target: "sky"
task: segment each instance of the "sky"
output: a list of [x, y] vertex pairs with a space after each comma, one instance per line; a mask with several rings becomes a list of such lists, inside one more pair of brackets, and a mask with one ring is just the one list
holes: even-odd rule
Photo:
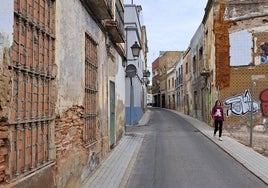
[[148, 69], [151, 70], [151, 65], [153, 61], [159, 57], [159, 51], [185, 51], [188, 47], [192, 38], [202, 21], [205, 11], [207, 0], [129, 0], [125, 0], [123, 4], [129, 4], [133, 1], [133, 4], [140, 5], [142, 6], [142, 18], [143, 16], [142, 24], [146, 26], [147, 37], [149, 50], [148, 55]]

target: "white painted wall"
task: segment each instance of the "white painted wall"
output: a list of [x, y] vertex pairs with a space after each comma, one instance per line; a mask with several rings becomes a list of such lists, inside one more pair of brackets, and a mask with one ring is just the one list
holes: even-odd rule
[[238, 66], [249, 65], [251, 62], [252, 64], [252, 49], [253, 45], [252, 38], [252, 34], [247, 30], [244, 30], [236, 32], [230, 34], [230, 65], [233, 66]]

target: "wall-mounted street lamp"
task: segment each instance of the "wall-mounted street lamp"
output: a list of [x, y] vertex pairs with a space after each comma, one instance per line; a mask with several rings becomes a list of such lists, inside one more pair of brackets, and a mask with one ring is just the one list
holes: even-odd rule
[[139, 55], [139, 51], [140, 53], [141, 48], [137, 42], [136, 40], [135, 42], [131, 47], [133, 57], [138, 57]]
[[125, 67], [126, 66], [128, 61], [135, 61], [138, 56], [139, 58], [139, 55], [141, 48], [137, 42], [136, 40], [135, 43], [130, 47], [132, 52], [132, 57], [133, 55], [134, 59], [126, 59], [126, 61], [123, 61], [123, 65], [121, 66]]
[[150, 71], [148, 70], [144, 70], [143, 73], [143, 77], [150, 77]]

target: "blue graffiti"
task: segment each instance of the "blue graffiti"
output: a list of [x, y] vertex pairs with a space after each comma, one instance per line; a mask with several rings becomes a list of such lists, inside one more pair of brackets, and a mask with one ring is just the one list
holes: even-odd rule
[[263, 42], [265, 43], [262, 43], [260, 47], [261, 55], [260, 59], [261, 63], [266, 63], [267, 62], [268, 52], [268, 42]]
[[253, 99], [253, 113], [257, 111], [259, 108], [259, 106], [257, 102], [255, 102], [250, 93], [247, 89], [244, 94], [239, 95], [229, 98], [228, 99], [224, 101], [224, 104], [228, 106], [229, 104], [230, 106], [230, 107], [227, 111], [227, 116], [229, 116], [233, 113], [236, 115], [244, 115], [249, 112], [251, 112], [251, 102]]

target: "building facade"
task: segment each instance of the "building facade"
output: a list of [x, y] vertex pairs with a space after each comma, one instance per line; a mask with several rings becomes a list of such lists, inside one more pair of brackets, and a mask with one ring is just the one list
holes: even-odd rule
[[186, 104], [189, 104], [189, 115], [190, 115], [200, 120], [206, 119], [202, 116], [205, 116], [206, 113], [207, 115], [206, 101], [205, 101], [207, 90], [206, 82], [205, 77], [201, 75], [201, 71], [205, 69], [203, 54], [204, 44], [203, 46], [204, 40], [203, 36], [204, 31], [203, 26], [204, 25], [200, 24], [194, 35], [191, 40], [188, 49], [187, 54], [184, 61], [185, 63], [185, 68], [187, 69], [185, 73], [185, 81], [187, 86], [185, 92], [186, 92], [188, 96], [185, 100]]
[[[208, 69], [204, 73], [206, 76], [210, 92], [208, 102], [211, 109], [214, 104], [215, 100], [220, 99], [224, 105], [226, 118], [226, 125], [235, 127], [250, 126], [250, 124], [265, 124], [267, 121], [264, 111], [263, 98], [266, 92], [265, 83], [267, 80], [267, 65], [265, 47], [267, 39], [268, 26], [266, 22], [268, 13], [262, 7], [268, 2], [258, 1], [240, 1], [208, 1], [205, 14], [203, 20], [204, 27], [205, 57], [205, 63]], [[251, 119], [250, 116], [254, 116], [254, 123]]]
[[167, 71], [167, 78], [166, 82], [167, 80], [166, 86], [167, 84], [167, 101], [166, 99], [167, 108], [171, 109], [175, 109], [175, 105], [176, 103], [175, 99], [176, 95], [175, 82], [176, 73], [175, 71], [175, 67], [176, 66], [172, 67]]
[[[146, 28], [142, 22], [142, 8], [140, 5], [130, 4], [126, 4], [125, 7], [125, 19], [125, 24], [126, 47], [125, 45], [126, 53], [126, 71], [135, 72], [135, 74], [130, 77], [127, 72], [125, 90], [126, 92], [126, 105], [125, 109], [126, 115], [126, 125], [133, 125], [137, 124], [141, 118], [147, 107], [147, 87], [148, 81], [146, 76], [147, 66], [147, 57], [148, 49], [146, 32]], [[138, 57], [134, 57], [132, 53], [132, 47], [135, 43], [140, 47], [140, 51]]]
[[[209, 0], [205, 9], [205, 13], [201, 24], [192, 38], [188, 49], [184, 52], [183, 61], [183, 69], [184, 113], [204, 121], [213, 126], [213, 123], [210, 112], [217, 98], [222, 101], [225, 110], [226, 122], [225, 120], [226, 127], [237, 127], [267, 124], [267, 114], [265, 114], [265, 100], [266, 92], [265, 83], [267, 80], [267, 67], [266, 44], [268, 28], [267, 23], [267, 11], [261, 8], [268, 3], [261, 1], [225, 1]], [[176, 70], [178, 71], [180, 66], [178, 61]], [[177, 98], [177, 104], [179, 103], [178, 96]]]
[[152, 64], [152, 92], [153, 102], [153, 106], [158, 107], [160, 107], [160, 75], [159, 62], [159, 58], [161, 57], [158, 57]]
[[167, 92], [168, 88], [167, 81], [167, 73], [170, 68], [175, 66], [176, 62], [178, 61], [179, 57], [183, 52], [181, 51], [160, 51], [159, 62], [159, 82], [160, 86], [159, 90], [160, 98], [160, 107], [164, 108], [168, 108], [167, 104], [168, 100], [168, 96]]
[[[25, 187], [29, 185], [33, 187], [79, 187], [105, 157], [112, 147], [116, 145], [124, 133], [125, 117], [125, 72], [123, 64], [125, 57], [124, 44], [125, 40], [124, 25], [124, 2], [119, 0], [100, 1], [86, 0], [67, 1], [61, 0], [38, 1], [17, 0], [1, 2], [0, 11], [2, 19], [0, 25], [0, 65], [3, 72], [0, 76], [1, 84], [1, 121], [0, 125], [1, 141], [1, 175], [0, 184], [13, 187]], [[46, 182], [43, 186], [40, 182]]]
[[181, 56], [179, 58], [177, 64], [176, 62], [175, 73], [175, 109], [180, 112], [184, 112], [184, 105], [183, 98], [184, 94], [183, 89], [183, 81], [184, 83], [183, 74], [183, 54], [181, 54]]

